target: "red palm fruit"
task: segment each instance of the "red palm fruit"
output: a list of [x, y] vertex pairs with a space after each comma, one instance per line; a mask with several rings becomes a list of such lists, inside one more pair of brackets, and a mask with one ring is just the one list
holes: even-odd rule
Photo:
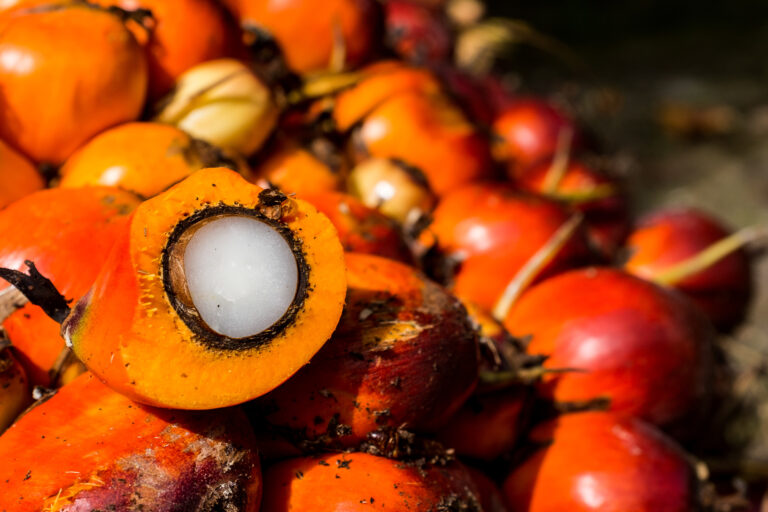
[[108, 127], [137, 118], [143, 108], [147, 85], [147, 69], [145, 56], [135, 38], [116, 14], [79, 2], [26, 9], [18, 8], [3, 16], [3, 30], [0, 34], [0, 80], [3, 84], [3, 108], [0, 112], [0, 137], [35, 161], [59, 164], [90, 138]]
[[539, 390], [546, 396], [559, 402], [581, 402], [604, 398], [609, 399], [611, 411], [642, 418], [658, 425], [664, 425], [681, 418], [695, 406], [705, 393], [705, 384], [710, 373], [711, 334], [709, 325], [684, 297], [619, 270], [606, 268], [592, 268], [572, 271], [550, 278], [527, 291], [514, 306], [503, 322], [514, 336], [530, 336], [529, 353], [547, 355], [545, 368], [571, 368], [572, 372], [544, 375]]
[[327, 145], [321, 142], [312, 143], [307, 146], [303, 146], [293, 141], [283, 140], [276, 145], [258, 165], [255, 169], [256, 179], [262, 179], [275, 186], [287, 194], [296, 194], [300, 197], [307, 195], [340, 190], [347, 165], [345, 160], [334, 153], [327, 151]]
[[522, 386], [492, 392], [473, 395], [437, 434], [438, 440], [446, 447], [455, 449], [458, 455], [489, 461], [510, 452], [519, 440], [526, 423], [531, 402], [531, 392], [526, 388]]
[[401, 0], [389, 0], [384, 5], [385, 12], [386, 38], [389, 46], [403, 59], [422, 65], [433, 65], [439, 62], [445, 62], [451, 57], [453, 43], [451, 32], [447, 21], [440, 11], [428, 8], [413, 1]]
[[380, 61], [361, 70], [361, 80], [354, 86], [340, 92], [335, 100], [333, 108], [333, 118], [337, 128], [342, 132], [346, 132], [377, 107], [393, 96], [407, 92], [417, 92], [431, 95], [439, 94], [442, 89], [440, 81], [431, 73], [425, 69], [408, 66], [398, 61]]
[[354, 197], [338, 192], [307, 194], [300, 196], [329, 218], [336, 229], [345, 251], [376, 255], [410, 264], [413, 258], [396, 223], [386, 216], [378, 211], [365, 205]]
[[323, 2], [322, 8], [313, 0], [226, 0], [227, 4], [244, 26], [252, 26], [264, 31], [276, 40], [290, 69], [301, 74], [330, 69], [339, 51], [343, 48], [344, 64], [351, 67], [357, 66], [369, 58], [377, 43], [381, 16], [377, 3], [373, 0], [330, 0]]
[[626, 197], [617, 180], [605, 174], [600, 173], [584, 163], [570, 158], [567, 162], [560, 162], [556, 159], [549, 162], [543, 162], [534, 166], [522, 173], [515, 182], [519, 188], [564, 202], [585, 215], [586, 232], [592, 246], [600, 253], [609, 259], [613, 257], [628, 235], [630, 228], [630, 222]]
[[509, 509], [522, 512], [585, 512], [589, 511], [614, 512], [686, 512], [696, 509], [695, 475], [682, 450], [676, 443], [654, 428], [636, 419], [626, 418], [603, 412], [588, 412], [562, 416], [554, 421], [538, 426], [531, 434], [532, 441], [547, 445], [537, 451], [511, 473], [504, 483], [503, 490]]
[[10, 347], [5, 340], [0, 339], [0, 435], [13, 422], [32, 401], [31, 389], [23, 367], [14, 356]]
[[146, 197], [153, 197], [200, 169], [225, 165], [248, 175], [247, 165], [228, 158], [221, 150], [205, 142], [193, 138], [174, 126], [159, 123], [137, 122], [124, 124], [103, 132], [87, 143], [68, 159], [60, 171], [61, 177], [60, 186], [68, 188], [101, 185], [118, 187]]
[[[79, 189], [50, 189], [37, 192], [14, 203], [0, 212], [0, 232], [4, 234], [0, 242], [0, 267], [20, 270], [25, 269], [24, 260], [32, 260], [43, 275], [49, 278], [60, 292], [70, 299], [77, 299], [86, 293], [95, 279], [116, 239], [126, 224], [128, 215], [141, 201], [133, 194], [116, 189], [104, 187], [90, 187]], [[50, 385], [49, 371], [54, 365], [64, 346], [59, 324], [50, 318], [39, 307], [27, 305], [9, 317], [3, 324], [33, 384]]]
[[0, 210], [14, 201], [45, 187], [45, 183], [42, 177], [35, 167], [22, 155], [0, 140]]
[[[671, 209], [658, 211], [642, 219], [627, 241], [627, 247], [631, 255], [625, 266], [628, 272], [653, 281], [673, 266], [699, 254], [716, 242], [725, 238], [731, 233], [707, 213], [691, 209]], [[752, 277], [748, 256], [743, 249], [739, 249], [712, 263], [709, 267], [672, 282], [667, 283], [687, 296], [721, 329], [727, 329], [737, 325], [744, 317], [751, 297]]]
[[107, 6], [115, 5], [127, 10], [135, 10], [139, 8], [149, 9], [152, 14], [152, 25], [148, 31], [138, 26], [134, 33], [145, 48], [149, 72], [149, 95], [154, 101], [171, 90], [175, 81], [183, 72], [197, 64], [211, 60], [233, 56], [237, 50], [236, 28], [224, 9], [213, 0], [98, 0], [94, 3]]
[[526, 168], [542, 160], [552, 157], [557, 151], [563, 137], [571, 137], [571, 146], [578, 146], [580, 138], [576, 124], [563, 113], [544, 101], [534, 98], [527, 98], [508, 103], [497, 115], [492, 129], [500, 141], [494, 149], [498, 159], [507, 163], [509, 176], [516, 177]]
[[466, 467], [467, 471], [475, 484], [476, 485], [483, 512], [508, 512], [501, 492], [495, 483], [482, 472], [471, 467]]
[[478, 370], [476, 335], [460, 302], [414, 269], [394, 261], [368, 255], [349, 253], [347, 257], [348, 290], [345, 311], [333, 336], [311, 361], [288, 381], [255, 403], [264, 413], [263, 417], [269, 424], [292, 431], [296, 437], [319, 443], [326, 441], [352, 447], [379, 429], [406, 426], [412, 430], [427, 431], [440, 427], [457, 410], [474, 388]]
[[[508, 283], [537, 251], [548, 242], [555, 232], [567, 221], [569, 214], [565, 208], [551, 200], [518, 192], [506, 184], [485, 183], [470, 185], [454, 191], [443, 198], [433, 213], [434, 219], [429, 232], [436, 236], [440, 250], [449, 258], [462, 262], [455, 276], [454, 292], [487, 310], [491, 310]], [[578, 232], [558, 253], [550, 264], [540, 272], [540, 277], [568, 268], [587, 258], [588, 251], [582, 233]]]
[[47, 510], [58, 512], [74, 512], [82, 510], [149, 510], [166, 512], [181, 510], [227, 510], [258, 511], [261, 491], [261, 472], [253, 437], [245, 418], [238, 409], [220, 410], [210, 414], [160, 410], [142, 406], [109, 389], [91, 374], [84, 374], [25, 415], [0, 438], [0, 509], [19, 512]]
[[495, 97], [500, 94], [496, 89], [501, 87], [493, 76], [475, 77], [451, 66], [444, 66], [439, 68], [439, 74], [442, 81], [450, 93], [469, 115], [470, 118], [484, 126], [489, 126], [493, 123], [495, 108]]
[[446, 510], [477, 512], [482, 511], [477, 496], [477, 488], [464, 467], [455, 461], [445, 467], [430, 467], [422, 468], [381, 457], [360, 453], [350, 453], [291, 459], [274, 465], [265, 472], [264, 500], [263, 509], [272, 512], [283, 512], [305, 510], [316, 512], [344, 511], [349, 512], [376, 510], [396, 512], [428, 512]]
[[398, 159], [421, 170], [426, 177], [432, 190], [439, 196], [468, 183], [489, 176], [491, 164], [489, 145], [487, 141], [456, 105], [443, 94], [426, 94], [414, 91], [409, 91], [389, 97], [365, 117], [355, 134], [355, 150], [361, 159], [374, 157]]

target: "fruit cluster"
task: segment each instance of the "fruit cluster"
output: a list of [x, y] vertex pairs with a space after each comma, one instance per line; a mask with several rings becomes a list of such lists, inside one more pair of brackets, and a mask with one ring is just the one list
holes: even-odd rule
[[621, 179], [595, 163], [596, 144], [567, 112], [539, 98], [519, 96], [488, 64], [509, 40], [555, 44], [520, 22], [486, 19], [479, 0], [8, 0], [0, 4], [0, 277], [12, 285], [0, 290], [0, 511], [440, 511], [497, 512], [726, 510], [713, 491], [704, 466], [682, 449], [707, 417], [720, 374], [714, 333], [739, 325], [749, 304], [753, 279], [745, 246], [765, 233], [752, 227], [731, 233], [703, 211], [667, 209], [634, 221]]

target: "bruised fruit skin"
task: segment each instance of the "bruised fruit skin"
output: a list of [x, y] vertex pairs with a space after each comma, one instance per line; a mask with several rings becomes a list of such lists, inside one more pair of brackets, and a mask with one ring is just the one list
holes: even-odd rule
[[455, 104], [442, 94], [426, 95], [412, 90], [391, 97], [370, 112], [361, 123], [355, 135], [356, 150], [364, 156], [398, 159], [421, 170], [426, 177], [431, 189], [439, 196], [443, 195], [468, 183], [489, 176], [491, 160], [488, 142]]
[[503, 489], [509, 509], [522, 512], [600, 511], [611, 512], [685, 512], [697, 509], [694, 485], [695, 476], [682, 449], [658, 430], [636, 419], [623, 418], [600, 411], [565, 415], [551, 422], [538, 426], [531, 434], [531, 441], [546, 444], [512, 472], [504, 483]]
[[704, 396], [711, 368], [711, 334], [709, 325], [685, 298], [663, 288], [618, 270], [605, 268], [592, 268], [573, 271], [551, 278], [528, 290], [506, 316], [504, 324], [515, 337], [531, 336], [528, 352], [549, 356], [543, 365], [547, 368], [571, 368], [577, 371], [544, 375], [539, 388], [544, 395], [559, 402], [581, 402], [604, 398], [610, 399], [610, 409], [621, 414], [639, 417], [659, 425], [669, 424], [692, 410]]
[[14, 356], [8, 346], [2, 347], [3, 341], [0, 341], [0, 435], [32, 401], [31, 390], [24, 369]]
[[274, 465], [265, 472], [263, 510], [278, 512], [309, 510], [316, 512], [331, 512], [340, 511], [351, 512], [377, 510], [396, 512], [432, 512], [444, 510], [474, 512], [481, 512], [476, 486], [464, 467], [455, 461], [446, 467], [429, 467], [425, 469], [380, 457], [359, 453], [350, 453], [291, 459]]
[[6, 14], [3, 20], [4, 29], [0, 35], [0, 80], [3, 84], [3, 108], [0, 112], [0, 137], [38, 163], [60, 164], [88, 139], [111, 126], [138, 118], [144, 103], [147, 85], [147, 65], [141, 47], [117, 15], [79, 3], [26, 10], [22, 8]]
[[[726, 228], [706, 213], [690, 209], [661, 210], [642, 219], [627, 241], [627, 248], [631, 256], [625, 265], [627, 271], [640, 277], [652, 280], [672, 266], [696, 255], [714, 243], [730, 234]], [[752, 279], [749, 258], [742, 248], [716, 262], [706, 269], [689, 276], [671, 285], [689, 298], [721, 329], [727, 329], [737, 325], [744, 317], [751, 297]]]
[[237, 163], [225, 157], [222, 152], [209, 144], [192, 138], [182, 131], [169, 124], [148, 123], [128, 123], [101, 133], [76, 152], [62, 168], [60, 186], [69, 188], [96, 185], [115, 186], [146, 197], [151, 197], [161, 192], [202, 168], [228, 164], [237, 170]]
[[192, 511], [233, 510], [258, 512], [262, 485], [259, 459], [246, 418], [236, 409], [204, 413], [159, 410], [139, 405], [108, 388], [88, 372], [58, 391], [55, 395], [26, 414], [0, 438], [0, 509], [19, 512], [33, 511], [72, 512], [83, 510], [115, 510]]
[[525, 171], [515, 182], [520, 189], [546, 196], [570, 205], [574, 209], [585, 214], [586, 232], [592, 247], [608, 259], [612, 259], [624, 242], [630, 230], [630, 220], [626, 197], [616, 179], [598, 172], [582, 162], [570, 158], [562, 172], [562, 176], [558, 179], [551, 176], [559, 170], [552, 168], [558, 165], [553, 161], [546, 161], [536, 165]]
[[300, 74], [327, 70], [331, 67], [336, 37], [343, 46], [345, 51], [345, 66], [354, 67], [368, 58], [377, 41], [381, 16], [377, 3], [373, 0], [326, 0], [320, 9], [315, 0], [226, 0], [229, 5], [244, 27], [252, 26], [264, 31], [276, 40], [290, 69]]
[[329, 341], [308, 364], [284, 384], [255, 403], [267, 424], [291, 431], [296, 439], [351, 446], [360, 442], [369, 434], [381, 428], [396, 428], [404, 425], [413, 430], [432, 430], [441, 426], [458, 408], [475, 386], [478, 366], [476, 336], [462, 305], [444, 290], [410, 267], [390, 260], [368, 255], [349, 253], [347, 257], [347, 306], [338, 327]]
[[[554, 234], [569, 218], [569, 212], [556, 202], [539, 197], [518, 192], [510, 185], [487, 183], [466, 186], [443, 197], [433, 213], [434, 221], [429, 228], [429, 234], [437, 238], [438, 247], [444, 255], [461, 263], [454, 277], [454, 292], [487, 310], [491, 310], [509, 282], [535, 253], [549, 241]], [[556, 255], [552, 262], [541, 271], [539, 278], [579, 264], [589, 257], [582, 231], [578, 231]]]
[[542, 160], [550, 158], [557, 152], [559, 139], [567, 132], [571, 133], [571, 146], [579, 146], [580, 138], [574, 122], [561, 112], [544, 101], [533, 98], [527, 98], [508, 103], [496, 116], [492, 128], [498, 139], [494, 152], [498, 159], [507, 163], [509, 176], [515, 178], [528, 167]]
[[[205, 409], [234, 405], [262, 395], [284, 381], [309, 360], [332, 333], [341, 314], [346, 286], [342, 246], [330, 221], [309, 204], [250, 184], [232, 170], [218, 168], [201, 170], [164, 193], [142, 203], [119, 234], [118, 241], [90, 291], [75, 306], [62, 326], [62, 334], [85, 365], [113, 388], [142, 403], [182, 409]], [[199, 230], [224, 219], [254, 223], [284, 239], [299, 278], [292, 304], [272, 326], [243, 337], [229, 337], [206, 323], [192, 283], [206, 274], [186, 275], [187, 249]], [[242, 278], [228, 285], [233, 298], [219, 298], [223, 310], [238, 304]], [[234, 249], [222, 246], [221, 258], [226, 258]], [[252, 266], [260, 269], [256, 259]]]
[[438, 440], [445, 446], [454, 449], [458, 455], [489, 461], [497, 458], [511, 451], [519, 440], [524, 429], [531, 403], [531, 392], [522, 387], [473, 395], [437, 434]]
[[138, 26], [134, 33], [145, 49], [149, 73], [149, 95], [151, 100], [156, 100], [172, 89], [175, 80], [186, 70], [202, 62], [232, 56], [237, 50], [236, 42], [233, 36], [236, 32], [236, 28], [223, 9], [214, 0], [95, 0], [98, 4], [106, 6], [115, 5], [127, 10], [134, 10], [140, 8], [149, 9], [152, 13], [152, 19], [149, 30]]
[[[98, 274], [118, 235], [127, 225], [128, 216], [141, 201], [131, 193], [108, 187], [90, 187], [78, 189], [50, 189], [37, 192], [14, 203], [0, 212], [0, 230], [3, 234], [0, 244], [0, 267], [20, 270], [25, 269], [24, 260], [31, 260], [67, 299], [78, 299], [86, 293]], [[49, 373], [64, 347], [59, 324], [50, 318], [38, 307], [28, 304], [10, 316], [3, 324], [32, 383], [47, 386], [51, 385]]]
[[409, 250], [397, 225], [384, 215], [376, 210], [365, 205], [354, 197], [338, 192], [330, 192], [322, 194], [308, 194], [301, 197], [310, 203], [330, 219], [337, 231], [345, 251], [377, 255], [405, 263], [411, 263], [413, 259]]

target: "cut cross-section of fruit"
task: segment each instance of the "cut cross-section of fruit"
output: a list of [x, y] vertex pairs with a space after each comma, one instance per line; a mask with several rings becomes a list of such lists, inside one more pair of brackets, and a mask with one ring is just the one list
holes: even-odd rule
[[163, 194], [140, 205], [89, 293], [75, 305], [61, 328], [65, 338], [86, 365], [113, 388], [138, 401], [159, 406], [187, 409], [203, 409], [229, 406], [260, 396], [284, 381], [309, 360], [333, 332], [343, 308], [346, 285], [342, 246], [330, 221], [309, 204], [247, 183], [236, 173], [222, 168], [202, 170]]

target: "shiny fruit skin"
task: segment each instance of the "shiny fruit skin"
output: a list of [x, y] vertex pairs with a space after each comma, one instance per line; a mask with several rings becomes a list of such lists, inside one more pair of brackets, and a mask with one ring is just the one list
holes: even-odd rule
[[415, 91], [407, 91], [389, 98], [368, 114], [358, 129], [356, 141], [362, 154], [376, 157], [398, 159], [421, 170], [426, 177], [431, 189], [440, 196], [469, 183], [489, 176], [491, 160], [488, 143], [476, 127], [472, 125], [459, 108], [443, 94], [425, 94]]
[[551, 443], [537, 451], [510, 474], [504, 483], [503, 489], [509, 510], [523, 512], [687, 512], [698, 509], [695, 503], [694, 475], [684, 453], [676, 443], [654, 428], [636, 419], [622, 418], [603, 412], [587, 412], [567, 415], [533, 429], [531, 440], [535, 443]]
[[571, 368], [576, 371], [546, 375], [539, 386], [540, 392], [558, 402], [581, 402], [608, 397], [611, 410], [626, 415], [639, 417], [658, 425], [668, 424], [683, 417], [701, 402], [706, 393], [706, 386], [711, 370], [711, 327], [684, 297], [619, 270], [607, 268], [589, 268], [560, 274], [528, 289], [505, 318], [504, 324], [515, 337], [531, 336], [528, 353], [550, 356], [543, 365], [547, 368]]
[[22, 9], [7, 14], [3, 21], [4, 29], [0, 35], [0, 80], [3, 84], [4, 107], [0, 113], [0, 137], [38, 163], [60, 164], [82, 144], [101, 131], [111, 126], [138, 118], [143, 108], [147, 85], [147, 70], [146, 59], [136, 39], [116, 15], [79, 4], [74, 4], [26, 11]]
[[263, 510], [271, 512], [307, 511], [320, 512], [362, 512], [373, 510], [396, 512], [434, 512], [442, 510], [458, 510], [476, 512], [481, 510], [477, 496], [477, 488], [465, 468], [457, 462], [452, 462], [446, 467], [428, 467], [423, 469], [414, 465], [362, 453], [347, 453], [292, 459], [274, 465], [265, 472], [265, 488]]
[[229, 0], [230, 7], [244, 26], [253, 25], [268, 32], [279, 44], [289, 68], [300, 74], [328, 70], [331, 64], [335, 34], [340, 34], [344, 44], [346, 55], [345, 64], [353, 68], [368, 58], [376, 44], [381, 17], [377, 3], [373, 0], [325, 0], [320, 8], [316, 0]]
[[69, 158], [60, 171], [61, 177], [60, 186], [66, 188], [89, 186], [114, 186], [148, 198], [158, 194], [200, 169], [217, 165], [225, 157], [220, 151], [206, 143], [194, 140], [180, 129], [170, 125], [146, 122], [124, 124], [103, 132], [92, 139]]
[[[729, 231], [710, 215], [693, 209], [673, 209], [659, 211], [641, 219], [627, 241], [627, 247], [630, 257], [624, 267], [627, 271], [644, 278], [650, 279], [675, 264], [694, 256], [719, 240], [729, 235]], [[672, 286], [690, 298], [720, 329], [727, 330], [738, 324], [745, 316], [752, 292], [752, 275], [749, 259], [745, 251], [741, 249], [730, 254], [706, 269], [689, 276]]]
[[[569, 215], [566, 209], [554, 201], [516, 191], [510, 184], [478, 183], [460, 188], [442, 198], [433, 214], [434, 221], [428, 230], [437, 238], [439, 249], [447, 256], [460, 262], [454, 283], [454, 292], [487, 310], [492, 308], [509, 282], [525, 264], [552, 236], [567, 220]], [[552, 262], [540, 272], [541, 277], [575, 266], [590, 257], [582, 232], [578, 233], [563, 247]]]
[[573, 121], [551, 105], [539, 99], [533, 98], [521, 98], [507, 104], [496, 116], [492, 128], [499, 140], [495, 150], [497, 158], [507, 163], [509, 177], [516, 177], [527, 168], [541, 160], [549, 158], [557, 151], [559, 137], [565, 129], [573, 133], [573, 145], [578, 145], [579, 135]]
[[140, 8], [149, 9], [152, 13], [153, 20], [149, 34], [143, 27], [136, 27], [134, 33], [145, 48], [149, 72], [149, 96], [151, 100], [157, 100], [172, 89], [175, 79], [189, 68], [206, 61], [233, 56], [237, 50], [237, 42], [234, 37], [237, 32], [235, 24], [214, 0], [96, 0], [95, 3], [106, 6], [114, 5], [130, 11]]

